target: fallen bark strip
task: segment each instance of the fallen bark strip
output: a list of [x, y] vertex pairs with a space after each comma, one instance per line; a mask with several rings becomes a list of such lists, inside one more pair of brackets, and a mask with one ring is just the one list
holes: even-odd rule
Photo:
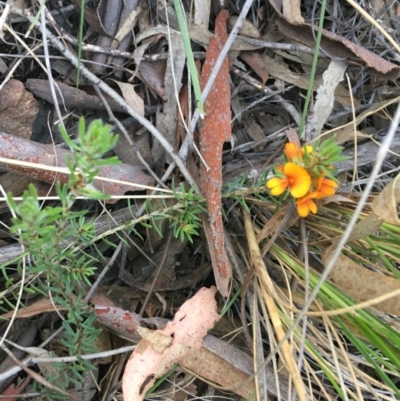
[[[211, 335], [206, 335], [203, 341], [202, 348], [181, 361], [180, 365], [208, 381], [217, 383], [225, 389], [232, 391], [247, 399], [254, 397], [255, 393], [253, 358], [234, 346]], [[154, 326], [158, 329], [163, 329], [167, 323], [167, 319], [157, 317], [142, 319], [138, 314], [122, 310], [120, 307], [96, 306], [95, 310], [98, 322], [107, 327], [121, 337], [137, 343], [141, 340], [137, 327], [150, 327]], [[282, 400], [289, 400], [288, 381], [281, 373], [276, 373], [271, 366], [267, 365], [265, 370], [268, 381], [267, 395], [275, 396], [279, 394]], [[275, 384], [279, 382], [279, 388]]]

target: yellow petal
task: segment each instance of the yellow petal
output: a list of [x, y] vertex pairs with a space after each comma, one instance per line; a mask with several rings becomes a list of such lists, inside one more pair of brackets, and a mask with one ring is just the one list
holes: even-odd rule
[[303, 148], [303, 150], [304, 154], [306, 150], [307, 152], [307, 153], [311, 155], [313, 152], [313, 147], [310, 145], [305, 145]]
[[317, 212], [317, 206], [314, 201], [310, 200], [306, 202], [309, 202], [307, 203], [310, 210], [313, 214], [316, 214]]
[[288, 181], [286, 178], [282, 178], [276, 177], [271, 179], [266, 183], [266, 187], [271, 190], [270, 191], [271, 195], [276, 196], [278, 196], [285, 192], [288, 186]]
[[297, 200], [296, 202], [298, 213], [300, 217], [307, 217], [311, 211], [314, 214], [318, 213], [317, 212], [317, 206], [313, 200], [311, 198], [315, 198], [315, 193], [311, 193], [302, 198]]
[[284, 166], [284, 173], [288, 178], [289, 182], [289, 186], [291, 195], [295, 198], [299, 198], [305, 195], [309, 191], [311, 184], [311, 178], [308, 172], [304, 168], [293, 163], [286, 163]]
[[335, 194], [335, 190], [338, 186], [338, 185], [335, 181], [328, 179], [320, 177], [321, 178], [318, 178], [318, 187], [317, 191], [318, 193], [317, 198], [327, 197], [332, 196]]
[[305, 201], [301, 203], [297, 204], [297, 210], [300, 217], [307, 217], [309, 213], [309, 209]]

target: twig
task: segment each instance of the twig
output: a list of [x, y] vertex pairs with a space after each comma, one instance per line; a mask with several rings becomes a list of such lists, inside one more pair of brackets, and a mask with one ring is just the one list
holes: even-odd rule
[[[194, 187], [196, 192], [201, 193], [196, 183], [187, 169], [183, 161], [171, 145], [157, 129], [147, 119], [143, 117], [135, 110], [125, 102], [123, 98], [91, 72], [83, 65], [79, 63], [75, 55], [61, 43], [61, 41], [54, 35], [50, 31], [46, 30], [46, 33], [49, 39], [53, 44], [71, 63], [75, 68], [79, 68], [83, 76], [84, 76], [95, 85], [98, 85], [100, 89], [108, 95], [124, 109], [126, 113], [137, 119], [160, 143], [171, 157], [175, 164], [179, 169], [186, 180], [189, 184]], [[34, 23], [36, 27], [40, 28], [40, 26], [32, 16], [28, 15], [22, 10], [14, 6], [11, 6], [11, 11], [17, 15], [25, 17], [29, 22]], [[0, 4], [7, 4], [2, 1]]]
[[93, 294], [100, 283], [110, 268], [115, 262], [115, 261], [119, 254], [122, 248], [123, 243], [121, 240], [118, 246], [115, 250], [111, 258], [103, 269], [99, 276], [98, 276], [96, 280], [92, 285], [92, 286], [88, 292], [84, 299], [85, 302], [89, 302]]
[[140, 310], [139, 315], [142, 316], [145, 310], [157, 280], [159, 276], [165, 262], [166, 258], [168, 254], [170, 244], [172, 236], [172, 230], [170, 230], [168, 234], [167, 240], [165, 246], [165, 247], [162, 258], [158, 266], [157, 267], [156, 272], [150, 287], [148, 291], [145, 299]]
[[2, 343], [1, 347], [14, 362], [23, 370], [30, 376], [37, 381], [37, 382], [50, 389], [58, 392], [69, 398], [71, 398], [77, 401], [81, 401], [80, 399], [69, 393], [55, 386], [42, 377], [41, 375], [36, 372], [32, 370], [26, 366], [14, 356], [12, 352], [3, 344]]
[[[41, 357], [29, 356], [20, 362], [24, 365], [31, 365], [42, 362], [45, 363], [49, 363], [58, 362], [63, 363], [74, 362], [78, 361], [78, 357], [75, 356], [57, 357]], [[103, 358], [129, 352], [135, 349], [136, 345], [132, 345], [130, 346], [122, 347], [117, 349], [90, 354], [80, 355], [79, 358], [87, 360]], [[17, 365], [5, 371], [0, 373], [0, 381], [3, 381], [23, 370], [21, 366]], [[20, 349], [21, 349], [29, 354], [29, 350], [24, 347], [22, 347], [7, 340], [7, 342]]]
[[[288, 339], [284, 341], [285, 335], [278, 309], [274, 300], [274, 294], [275, 290], [271, 279], [267, 272], [256, 237], [250, 215], [246, 210], [242, 209], [242, 213], [245, 230], [250, 253], [251, 264], [257, 275], [263, 299], [266, 304], [275, 332], [277, 338], [282, 344], [280, 349], [291, 379], [296, 389], [300, 401], [307, 401], [307, 392], [289, 344]], [[287, 214], [291, 213], [289, 208]], [[262, 365], [257, 367], [261, 369]], [[280, 230], [278, 229], [275, 235]]]
[[135, 146], [132, 140], [128, 134], [125, 128], [120, 121], [116, 118], [111, 109], [106, 99], [97, 85], [94, 85], [94, 88], [99, 97], [102, 101], [111, 121], [117, 126], [120, 131], [124, 136], [126, 140], [133, 150], [140, 161], [146, 169], [151, 175], [159, 185], [168, 190], [168, 188], [159, 178], [154, 172], [148, 164], [141, 154], [140, 150]]

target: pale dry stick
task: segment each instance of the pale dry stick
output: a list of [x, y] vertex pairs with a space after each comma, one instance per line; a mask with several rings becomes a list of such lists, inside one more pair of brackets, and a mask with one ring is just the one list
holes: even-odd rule
[[[0, 163], [1, 163], [25, 167], [50, 171], [57, 172], [64, 174], [71, 174], [70, 170], [66, 167], [50, 166], [43, 164], [28, 162], [0, 157]], [[95, 180], [110, 182], [120, 184], [126, 185], [139, 188], [152, 190], [172, 194], [174, 191], [167, 189], [159, 188], [141, 184], [124, 181], [112, 179], [106, 177], [96, 176]]]
[[5, 7], [2, 11], [2, 13], [0, 17], [0, 37], [3, 41], [4, 40], [3, 27], [7, 19], [10, 9], [10, 5], [8, 4], [7, 3]]
[[354, 139], [354, 164], [352, 182], [354, 183], [358, 177], [357, 160], [358, 156], [357, 145], [358, 147], [357, 136], [357, 128], [355, 110], [354, 99], [353, 94], [352, 87], [349, 75], [346, 72], [346, 77], [349, 89], [350, 98], [353, 121]]
[[[276, 337], [274, 331], [273, 327], [269, 318], [269, 314], [266, 307], [265, 302], [261, 302], [261, 294], [259, 294], [260, 298], [259, 303], [263, 313], [264, 318], [262, 321], [265, 330], [267, 334], [267, 337], [269, 342], [269, 346], [271, 349], [277, 345]], [[278, 401], [281, 401], [279, 375], [275, 374], [274, 376], [275, 380], [275, 387], [277, 390], [277, 394], [276, 394]], [[275, 357], [272, 362], [272, 366], [273, 372], [279, 372], [280, 368], [278, 366], [278, 362]], [[263, 368], [263, 364], [261, 364], [260, 367]], [[290, 391], [287, 392], [290, 394]], [[291, 389], [291, 385], [289, 389]]]
[[112, 256], [96, 280], [92, 285], [90, 289], [86, 295], [84, 299], [85, 302], [89, 302], [93, 294], [100, 283], [108, 271], [113, 265], [120, 252], [122, 249], [123, 242], [121, 240], [120, 242]]
[[14, 354], [3, 344], [1, 344], [1, 347], [12, 360], [23, 370], [31, 377], [37, 381], [37, 382], [50, 389], [58, 392], [69, 398], [71, 398], [75, 400], [76, 401], [81, 401], [81, 400], [73, 395], [62, 389], [57, 387], [45, 379], [38, 373], [32, 370], [26, 366], [14, 356]]
[[[96, 45], [85, 43], [81, 44], [82, 49], [88, 52], [106, 54], [115, 57], [125, 58], [126, 59], [135, 61], [136, 57], [134, 53], [117, 49], [106, 47], [101, 47]], [[170, 56], [169, 52], [160, 53], [148, 55], [142, 55], [143, 60], [152, 61], [159, 61], [168, 59]], [[62, 37], [68, 42], [75, 46], [79, 46], [79, 43], [77, 39], [73, 37], [67, 32], [63, 28], [59, 27], [59, 29], [62, 33]], [[204, 52], [193, 52], [194, 58], [196, 59], [200, 59], [204, 58], [205, 54]], [[10, 57], [14, 57], [11, 54]], [[276, 44], [279, 45], [279, 43]]]
[[147, 305], [153, 292], [154, 287], [162, 270], [163, 267], [168, 254], [169, 249], [172, 237], [172, 231], [170, 228], [167, 238], [164, 251], [162, 257], [162, 258], [157, 267], [150, 287], [140, 310], [139, 314], [141, 318], [146, 310]]
[[[255, 374], [254, 376], [256, 392], [256, 398], [258, 401], [263, 400], [268, 400], [267, 396], [266, 375], [265, 369], [258, 369], [258, 366], [262, 366], [264, 358], [264, 354], [260, 324], [258, 304], [259, 285], [255, 279], [253, 289], [254, 287], [253, 306], [252, 304], [253, 309], [251, 314], [252, 318], [253, 337], [253, 341], [252, 345], [254, 358], [253, 359], [253, 367]], [[261, 388], [263, 392], [263, 396], [261, 398]]]
[[[113, 195], [108, 198], [110, 199], [114, 199], [118, 200], [123, 199], [150, 199], [148, 198], [155, 199], [176, 199], [175, 195], [167, 195]], [[43, 201], [54, 200], [60, 200], [60, 197], [56, 195], [52, 196], [37, 196], [37, 200]], [[74, 199], [79, 200], [88, 200], [87, 196], [75, 196]], [[17, 197], [12, 197], [16, 201], [21, 201], [24, 199], [22, 195]], [[6, 198], [0, 196], [0, 201], [6, 201]], [[1, 220], [0, 223], [1, 225], [5, 225]]]
[[[283, 346], [295, 328], [303, 318], [317, 295], [322, 286], [327, 279], [337, 260], [349, 238], [366, 203], [374, 184], [375, 180], [378, 175], [391, 143], [400, 123], [400, 103], [399, 103], [393, 120], [386, 136], [377, 154], [375, 163], [371, 173], [370, 180], [367, 184], [363, 193], [346, 229], [336, 247], [332, 256], [309, 298], [306, 302], [302, 310], [286, 333], [283, 339], [279, 343], [277, 349]], [[266, 359], [265, 364], [268, 364], [276, 354], [277, 350], [273, 350]]]
[[370, 14], [369, 14], [355, 2], [352, 0], [345, 0], [355, 9], [370, 23], [387, 39], [400, 55], [400, 47], [398, 43], [382, 28], [374, 18], [372, 18]]
[[259, 282], [260, 280], [262, 294], [271, 318], [278, 340], [282, 343], [281, 347], [283, 358], [297, 392], [300, 401], [307, 401], [306, 391], [300, 373], [296, 364], [287, 339], [284, 340], [285, 334], [282, 327], [282, 323], [273, 297], [274, 289], [271, 279], [268, 275], [254, 231], [251, 219], [250, 214], [243, 209], [242, 214], [251, 258], [251, 262], [255, 269]]
[[342, 355], [342, 357], [346, 363], [349, 372], [352, 378], [354, 386], [355, 386], [358, 398], [358, 399], [362, 400], [362, 395], [358, 380], [357, 379], [356, 374], [353, 368], [353, 366], [348, 356], [348, 354], [346, 350], [343, 345], [342, 339], [340, 338], [339, 337], [338, 333], [335, 327], [332, 323], [330, 319], [329, 319], [325, 317], [323, 318], [326, 323], [325, 323], [333, 333]]
[[[26, 45], [15, 31], [6, 23], [5, 26], [7, 29], [14, 37], [27, 51], [35, 61], [37, 61], [44, 71], [46, 73], [46, 69], [38, 57], [34, 52], [35, 50], [39, 49], [42, 45], [38, 45], [31, 49]], [[11, 79], [15, 71], [23, 60], [23, 58], [20, 58], [20, 59], [16, 61], [12, 68], [10, 70], [0, 86], [0, 90], [3, 89], [4, 85]]]
[[329, 326], [326, 321], [330, 319], [325, 318], [322, 320], [324, 320], [325, 328], [329, 345], [331, 350], [331, 354], [333, 359], [333, 365], [335, 366], [338, 379], [338, 381], [342, 390], [344, 401], [349, 401], [349, 400], [346, 387], [344, 382], [342, 373], [336, 350], [334, 346], [332, 337], [331, 332]]
[[[78, 361], [78, 357], [74, 356], [62, 357], [44, 357], [28, 356], [21, 361], [24, 365], [28, 366], [39, 363], [65, 363], [74, 362]], [[87, 360], [103, 358], [133, 351], [136, 347], [136, 344], [131, 346], [127, 346], [112, 350], [89, 354], [80, 355], [79, 358]], [[0, 373], [0, 381], [2, 381], [21, 371], [23, 369], [17, 365], [5, 371]], [[23, 347], [10, 341], [5, 340], [14, 347], [15, 347], [24, 351], [28, 354], [32, 351], [27, 348]]]
[[53, 100], [53, 104], [55, 108], [58, 119], [65, 132], [66, 130], [60, 108], [58, 102], [56, 93], [54, 80], [52, 74], [48, 45], [47, 37], [46, 20], [46, 15], [44, 11], [45, 7], [45, 0], [41, 0], [41, 5], [42, 11], [40, 16], [41, 22], [41, 30], [43, 38], [43, 46], [45, 58], [46, 70], [49, 82], [50, 90]]
[[[396, 98], [381, 102], [376, 105], [372, 106], [367, 110], [362, 113], [356, 117], [356, 123], [357, 125], [362, 121], [368, 117], [375, 114], [381, 110], [391, 105], [400, 101], [400, 96], [396, 97]], [[327, 135], [331, 135], [335, 132], [343, 129], [350, 126], [354, 125], [354, 121], [350, 121], [350, 122], [332, 129], [321, 134], [315, 138], [314, 138], [312, 142], [318, 141], [322, 138]]]
[[[196, 183], [191, 176], [184, 163], [175, 150], [158, 130], [147, 119], [143, 117], [135, 110], [125, 102], [125, 100], [112, 89], [91, 72], [83, 65], [79, 63], [76, 57], [69, 49], [65, 48], [61, 41], [58, 38], [45, 28], [47, 36], [53, 44], [70, 62], [75, 68], [79, 68], [83, 76], [84, 76], [93, 84], [98, 85], [98, 87], [120, 105], [127, 113], [133, 117], [149, 131], [160, 143], [171, 157], [175, 164], [179, 169], [189, 185], [193, 186], [197, 193], [201, 193]], [[29, 22], [34, 23], [38, 28], [39, 25], [32, 16], [28, 16], [21, 10], [15, 6], [11, 6], [11, 11], [16, 14], [25, 17]], [[4, 2], [0, 2], [0, 4], [5, 4]]]
[[286, 101], [283, 97], [279, 95], [276, 95], [272, 97], [272, 98], [282, 105], [282, 106], [291, 116], [297, 125], [299, 125], [301, 120], [301, 115], [297, 110], [290, 102]]
[[[305, 287], [304, 292], [306, 301], [308, 297], [309, 285], [309, 268], [310, 270], [309, 264], [307, 242], [307, 237], [304, 219], [300, 219], [300, 233], [302, 241], [303, 253], [305, 273], [305, 281], [304, 285]], [[305, 344], [307, 334], [307, 330], [308, 320], [306, 315], [303, 320], [302, 335], [300, 344], [300, 348], [298, 354], [298, 368], [301, 373], [303, 363]], [[295, 401], [295, 392], [293, 392], [292, 397], [292, 401]]]

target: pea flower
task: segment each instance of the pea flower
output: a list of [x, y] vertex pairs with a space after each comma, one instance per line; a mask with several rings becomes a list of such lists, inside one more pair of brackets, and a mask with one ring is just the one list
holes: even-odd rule
[[316, 192], [316, 198], [319, 199], [325, 197], [333, 196], [338, 185], [335, 181], [322, 177], [318, 177], [317, 179]]
[[317, 192], [312, 192], [296, 200], [296, 205], [298, 213], [300, 217], [307, 217], [311, 211], [314, 214], [318, 213], [317, 212], [317, 206], [313, 200], [317, 197]]
[[291, 162], [296, 161], [301, 161], [307, 149], [307, 153], [310, 154], [313, 152], [313, 147], [309, 145], [307, 145], [302, 148], [301, 148], [294, 142], [289, 142], [285, 144], [284, 152], [287, 157]]
[[292, 161], [302, 156], [302, 150], [296, 143], [292, 142], [289, 142], [285, 144], [284, 151], [285, 155], [287, 156], [290, 161]]
[[288, 188], [291, 195], [295, 198], [299, 198], [307, 194], [311, 186], [311, 178], [308, 172], [302, 167], [295, 164], [291, 162], [287, 162], [283, 167], [277, 169], [281, 172], [281, 176], [275, 177], [267, 181], [266, 186], [270, 191], [272, 196], [278, 196], [284, 193]]
[[307, 217], [311, 211], [311, 213], [316, 214], [317, 210], [317, 206], [313, 200], [314, 199], [320, 199], [326, 197], [333, 196], [338, 185], [335, 181], [321, 177], [316, 178], [317, 185], [316, 186], [316, 191], [311, 192], [300, 198], [296, 200], [296, 205], [298, 213], [300, 217]]

